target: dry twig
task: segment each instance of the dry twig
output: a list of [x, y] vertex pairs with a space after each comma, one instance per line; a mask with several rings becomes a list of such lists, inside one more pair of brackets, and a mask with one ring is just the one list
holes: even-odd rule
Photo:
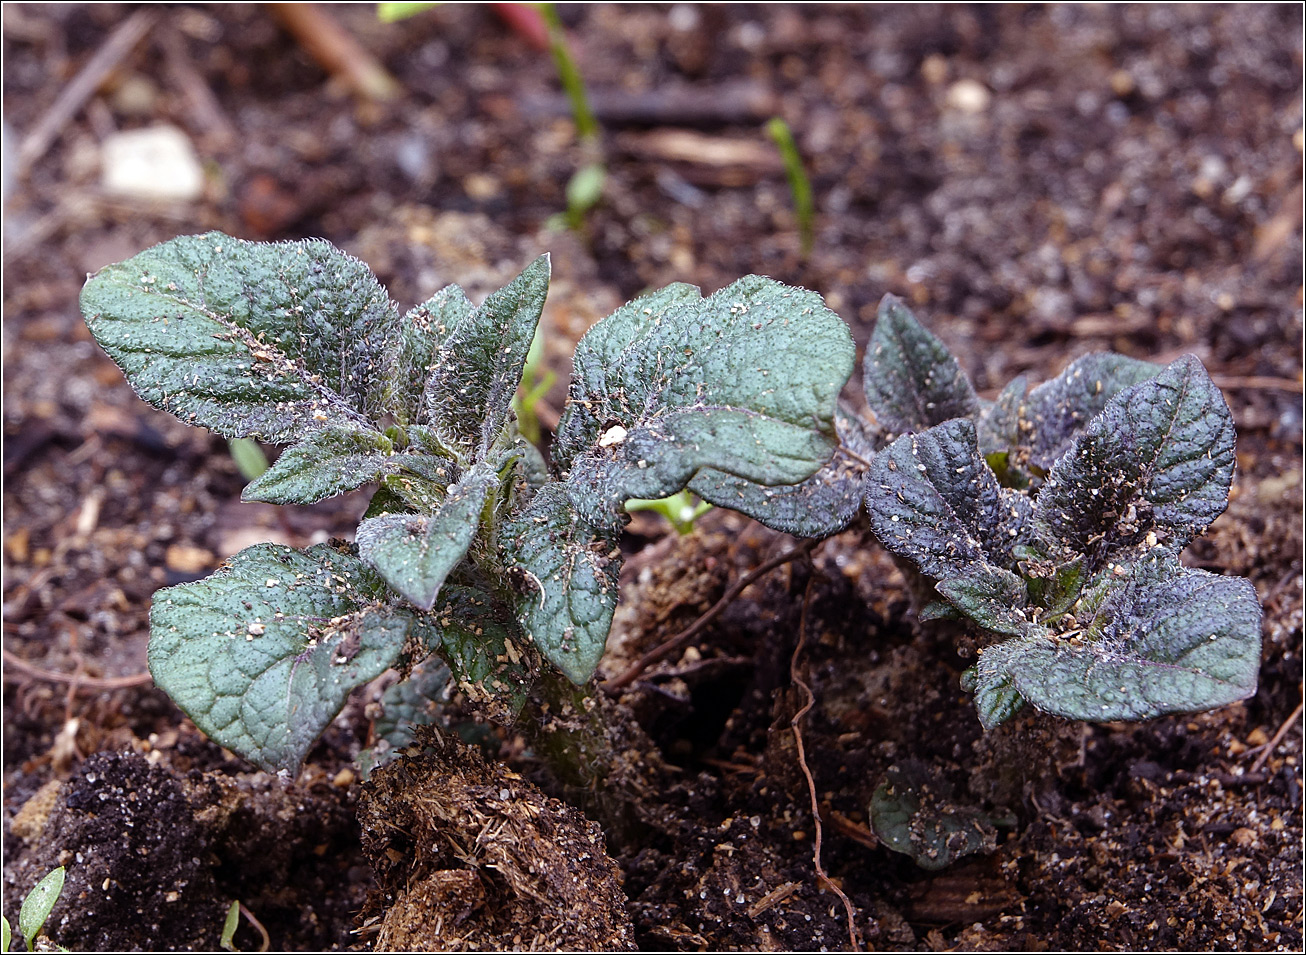
[[[148, 673], [144, 673], [118, 677], [97, 678], [81, 674], [66, 674], [44, 669], [21, 659], [6, 649], [2, 653], [5, 668], [11, 668], [28, 677], [59, 684], [70, 684], [74, 690], [100, 691], [121, 689], [152, 684], [152, 676]], [[5, 672], [5, 678], [12, 678], [10, 672]]]
[[269, 3], [266, 8], [295, 38], [310, 56], [329, 73], [342, 79], [351, 91], [369, 99], [381, 101], [393, 99], [400, 91], [400, 85], [371, 54], [327, 11], [313, 3]]
[[141, 9], [119, 24], [91, 58], [61, 92], [54, 103], [30, 131], [19, 148], [15, 178], [21, 178], [32, 165], [45, 154], [67, 124], [85, 104], [105, 79], [134, 48], [148, 32], [156, 19], [156, 15], [148, 9]]
[[1248, 774], [1254, 774], [1259, 772], [1284, 736], [1294, 725], [1298, 725], [1303, 709], [1303, 703], [1299, 702], [1293, 711], [1280, 727], [1270, 741], [1262, 746], [1260, 754], [1249, 769]]

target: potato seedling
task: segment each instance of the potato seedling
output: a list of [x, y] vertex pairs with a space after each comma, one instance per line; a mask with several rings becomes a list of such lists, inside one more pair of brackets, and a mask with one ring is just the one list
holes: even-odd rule
[[759, 488], [802, 481], [830, 457], [836, 445], [833, 409], [855, 358], [849, 330], [816, 294], [751, 275], [706, 298], [690, 285], [673, 285], [625, 305], [591, 329], [576, 348], [570, 396], [547, 462], [518, 432], [511, 406], [548, 291], [549, 259], [543, 256], [477, 308], [453, 285], [402, 316], [366, 266], [323, 241], [256, 244], [213, 233], [172, 240], [91, 276], [80, 299], [88, 326], [144, 401], [228, 437], [291, 445], [244, 493], [245, 500], [306, 504], [372, 483], [378, 485], [352, 544], [334, 542], [300, 550], [274, 544], [256, 544], [235, 555], [210, 577], [156, 593], [151, 615], [150, 668], [156, 681], [209, 736], [269, 770], [293, 770], [354, 689], [395, 666], [405, 673], [434, 653], [472, 695], [517, 702], [543, 666], [554, 667], [577, 685], [589, 680], [603, 651], [616, 602], [625, 501], [669, 497], [709, 471]]

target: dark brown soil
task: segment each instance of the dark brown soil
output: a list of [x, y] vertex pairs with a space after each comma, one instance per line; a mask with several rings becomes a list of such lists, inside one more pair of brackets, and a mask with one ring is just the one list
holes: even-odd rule
[[[446, 5], [397, 26], [376, 23], [371, 6], [336, 6], [332, 12], [398, 79], [403, 92], [387, 104], [358, 99], [329, 77], [263, 6], [158, 6], [152, 26], [18, 181], [4, 220], [4, 912], [12, 919], [25, 892], [53, 865], [68, 866], [68, 886], [47, 927], [54, 941], [82, 950], [215, 948], [230, 903], [245, 906], [235, 945], [256, 949], [260, 922], [274, 950], [366, 949], [374, 944], [755, 949], [849, 948], [851, 927], [860, 945], [893, 949], [1301, 949], [1302, 935], [1302, 113], [1302, 16], [1300, 6], [565, 6], [560, 9], [605, 132], [607, 191], [578, 234], [548, 228], [581, 157], [551, 63], [484, 6]], [[364, 258], [405, 308], [451, 281], [480, 296], [547, 249], [556, 267], [546, 320], [558, 372], [582, 330], [637, 291], [679, 280], [714, 289], [753, 271], [820, 291], [865, 344], [880, 296], [897, 293], [953, 348], [986, 396], [1020, 372], [1041, 380], [1086, 351], [1109, 349], [1161, 362], [1195, 352], [1224, 390], [1237, 421], [1239, 469], [1229, 509], [1185, 557], [1197, 567], [1252, 579], [1266, 609], [1261, 687], [1250, 701], [1202, 715], [1091, 727], [1027, 714], [985, 736], [957, 680], [974, 648], [954, 628], [916, 622], [907, 578], [858, 526], [751, 586], [687, 648], [596, 709], [625, 754], [593, 793], [544, 769], [531, 727], [488, 725], [455, 699], [449, 716], [489, 759], [431, 744], [366, 786], [350, 766], [370, 734], [366, 693], [331, 726], [294, 784], [265, 775], [205, 740], [144, 675], [149, 597], [158, 587], [202, 577], [246, 544], [271, 539], [298, 545], [352, 533], [366, 496], [283, 509], [239, 503], [242, 482], [223, 442], [145, 407], [89, 337], [76, 306], [84, 274], [172, 236], [215, 228], [253, 239], [323, 235]], [[606, 676], [689, 624], [738, 577], [795, 542], [717, 510], [682, 539], [645, 514], [632, 525]], [[133, 5], [5, 5], [3, 117], [21, 144]], [[931, 873], [876, 843], [867, 813], [874, 788], [906, 760], [918, 760], [996, 829], [996, 849]], [[203, 197], [183, 203], [115, 200], [100, 187], [100, 144], [111, 132], [165, 122], [181, 127], [208, 166]], [[782, 166], [761, 125], [776, 114], [791, 125], [816, 192], [815, 242], [804, 257]], [[565, 861], [596, 888], [589, 912], [528, 860]], [[383, 936], [386, 911], [396, 921], [443, 934]], [[800, 720], [804, 762], [792, 726], [806, 683], [816, 703]], [[430, 839], [418, 847], [385, 828], [400, 822]], [[476, 844], [475, 825], [505, 837]]]

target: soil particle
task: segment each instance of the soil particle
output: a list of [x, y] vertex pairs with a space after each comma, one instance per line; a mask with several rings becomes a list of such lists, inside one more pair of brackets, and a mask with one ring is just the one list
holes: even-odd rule
[[495, 950], [534, 949], [633, 950], [635, 934], [626, 911], [619, 869], [607, 855], [602, 828], [559, 800], [549, 798], [519, 775], [487, 760], [454, 736], [428, 733], [395, 762], [377, 771], [365, 788], [360, 808], [364, 848], [379, 878], [362, 923], [378, 950]]
[[209, 840], [176, 778], [134, 754], [99, 753], [89, 758], [63, 786], [37, 847], [5, 880], [6, 911], [11, 911], [42, 875], [61, 864], [68, 868], [64, 889], [46, 924], [47, 933], [69, 949], [94, 951], [139, 950], [168, 946], [207, 948], [215, 946], [225, 913], [206, 863], [209, 853]]

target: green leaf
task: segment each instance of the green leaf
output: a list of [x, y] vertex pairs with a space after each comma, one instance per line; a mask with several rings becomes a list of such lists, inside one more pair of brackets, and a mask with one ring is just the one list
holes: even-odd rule
[[1002, 455], [1004, 465], [1011, 450], [1021, 443], [1021, 411], [1024, 406], [1028, 384], [1028, 376], [1020, 375], [1006, 385], [993, 403], [981, 400], [981, 410], [976, 419], [977, 437], [982, 454], [992, 462], [993, 456]]
[[242, 476], [248, 481], [252, 481], [260, 477], [268, 470], [269, 464], [265, 453], [259, 443], [247, 438], [233, 438], [228, 440], [229, 451], [233, 460]]
[[970, 566], [965, 573], [947, 578], [936, 585], [936, 589], [951, 605], [984, 628], [1009, 635], [1022, 636], [1039, 627], [1026, 614], [1028, 599], [1025, 582], [1014, 573], [978, 560]]
[[240, 905], [239, 901], [235, 900], [230, 905], [226, 914], [222, 931], [220, 937], [220, 947], [227, 951], [235, 952], [234, 935], [239, 923]]
[[28, 950], [32, 952], [34, 939], [41, 931], [58, 899], [64, 885], [65, 877], [65, 868], [61, 866], [54, 869], [41, 879], [25, 898], [21, 905], [18, 923], [19, 931], [25, 941]]
[[702, 469], [689, 485], [690, 490], [710, 503], [738, 511], [773, 529], [801, 537], [826, 538], [846, 528], [857, 515], [865, 492], [868, 468], [858, 458], [869, 461], [874, 455], [874, 445], [862, 422], [841, 407], [835, 417], [841, 444], [857, 457], [839, 451], [811, 477], [797, 484], [768, 487], [709, 468]]
[[441, 633], [440, 653], [449, 665], [454, 681], [462, 691], [475, 700], [493, 699], [505, 702], [515, 711], [523, 707], [533, 675], [531, 665], [533, 658], [517, 626], [513, 610], [491, 597], [484, 590], [461, 581], [445, 585], [433, 612]]
[[331, 427], [312, 434], [298, 444], [286, 449], [269, 469], [245, 488], [241, 499], [279, 504], [308, 504], [346, 492], [389, 475], [426, 466], [453, 468], [452, 462], [437, 458], [429, 462], [416, 462], [416, 454], [395, 452], [391, 441], [380, 432]]
[[385, 290], [365, 265], [322, 240], [257, 244], [214, 233], [176, 238], [95, 273], [81, 292], [81, 306], [89, 329], [145, 402], [228, 437], [250, 437], [286, 444], [326, 425], [367, 427], [385, 411], [382, 403], [400, 319]]
[[1102, 411], [1111, 399], [1122, 390], [1152, 378], [1162, 371], [1162, 366], [1112, 353], [1098, 353], [1085, 356], [1071, 363], [1059, 376], [1036, 387], [1021, 405], [1019, 430], [1029, 450], [1029, 463], [1045, 473], [1065, 453], [1090, 420]]
[[445, 314], [451, 322], [431, 365], [422, 395], [428, 421], [443, 443], [473, 458], [483, 456], [497, 439], [507, 421], [529, 349], [544, 306], [550, 274], [549, 256], [543, 255], [506, 286], [490, 295], [480, 307], [467, 314], [458, 305]]
[[0, 916], [0, 953], [9, 953], [12, 941], [12, 929], [8, 920], [6, 917]]
[[914, 561], [925, 574], [938, 580], [965, 573], [978, 562], [1002, 566], [1010, 563], [1011, 547], [1020, 544], [1031, 506], [1022, 493], [1001, 488], [978, 450], [974, 423], [966, 419], [953, 419], [917, 434], [904, 435], [878, 454], [872, 462], [865, 501], [874, 532], [886, 549]]
[[356, 557], [324, 544], [301, 552], [280, 545], [260, 544], [243, 550], [211, 577], [157, 592], [152, 608], [149, 666], [155, 680], [208, 736], [270, 771], [296, 769], [318, 735], [338, 713], [350, 691], [380, 674], [395, 661], [409, 638], [437, 642], [424, 615], [389, 604], [392, 599], [379, 576]]
[[1156, 376], [1120, 391], [1088, 425], [1050, 472], [1035, 505], [1034, 522], [1057, 559], [1068, 560], [1084, 553], [1094, 571], [1116, 554], [1141, 542], [1150, 530], [1160, 542], [1178, 552], [1225, 510], [1234, 466], [1234, 425], [1227, 404], [1196, 357], [1184, 356]]
[[418, 607], [430, 610], [446, 577], [461, 562], [478, 530], [480, 516], [490, 490], [498, 481], [497, 471], [489, 464], [480, 464], [448, 488], [447, 494], [432, 513], [385, 514], [363, 520], [356, 535], [360, 557], [378, 571], [389, 585]]
[[879, 307], [877, 322], [865, 354], [863, 380], [867, 401], [881, 428], [894, 433], [918, 432], [953, 418], [974, 417], [981, 407], [969, 380], [956, 360], [942, 343], [921, 325], [900, 299], [886, 294]]
[[544, 656], [577, 685], [588, 681], [603, 654], [617, 599], [617, 581], [622, 558], [617, 544], [620, 529], [618, 524], [594, 525], [577, 513], [566, 486], [556, 482], [542, 488], [517, 518], [500, 529], [500, 546], [506, 566], [520, 592], [514, 604], [519, 623]]
[[384, 23], [393, 23], [407, 19], [441, 4], [434, 2], [383, 2], [377, 4], [377, 14], [378, 20]]
[[439, 290], [425, 302], [409, 310], [403, 318], [395, 373], [387, 392], [387, 406], [400, 414], [406, 428], [426, 418], [426, 405], [423, 393], [428, 383], [442, 343], [459, 326], [474, 321], [475, 308], [459, 285], [449, 285]]
[[664, 498], [684, 488], [703, 467], [765, 485], [790, 484], [805, 480], [830, 458], [835, 444], [834, 414], [837, 396], [853, 365], [853, 348], [847, 327], [815, 294], [751, 275], [704, 299], [692, 286], [674, 285], [622, 307], [592, 328], [577, 346], [570, 399], [553, 450], [560, 470], [570, 471], [576, 502], [590, 519], [599, 523], [618, 513], [625, 500]]
[[953, 790], [936, 770], [916, 760], [908, 760], [887, 770], [885, 779], [875, 791], [870, 803], [870, 819], [873, 830], [887, 848], [910, 856], [921, 868], [933, 871], [943, 869], [961, 857], [978, 852], [991, 852], [996, 846], [996, 831], [986, 816], [975, 808], [956, 804]]
[[[1136, 565], [1112, 587], [1084, 631], [1026, 638], [983, 649], [976, 668], [977, 694], [1017, 694], [1040, 710], [1074, 719], [1101, 721], [1147, 719], [1169, 713], [1202, 711], [1247, 698], [1255, 693], [1261, 654], [1261, 611], [1254, 588], [1246, 579], [1225, 577], [1182, 567], [1165, 549]], [[987, 729], [996, 724], [1001, 714], [987, 714], [981, 708], [981, 719]]]

